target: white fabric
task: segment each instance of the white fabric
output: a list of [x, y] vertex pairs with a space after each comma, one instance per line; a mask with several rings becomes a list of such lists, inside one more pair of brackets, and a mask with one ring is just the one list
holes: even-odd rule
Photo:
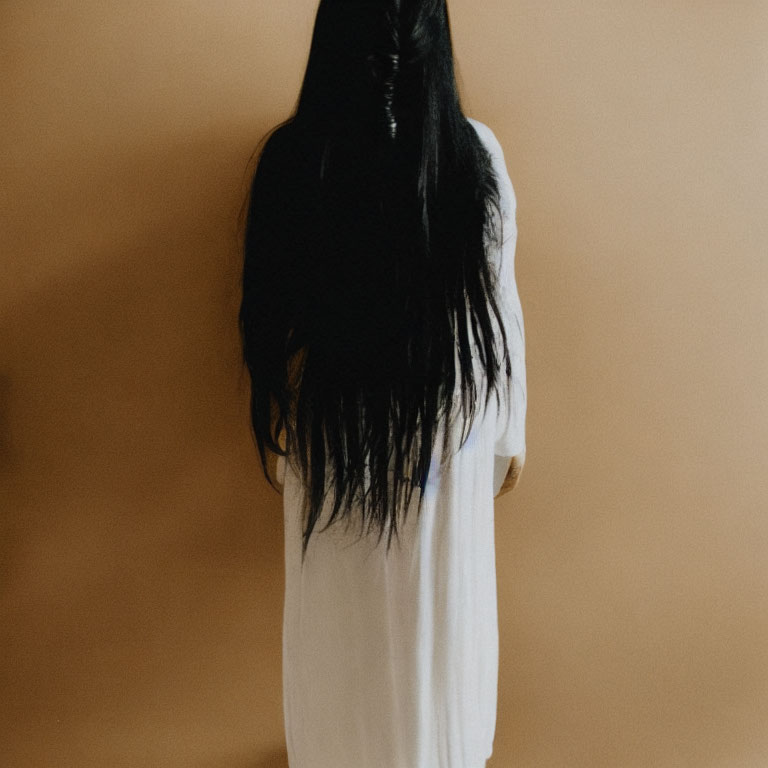
[[[501, 269], [504, 320], [513, 361], [513, 377], [504, 390], [499, 411], [493, 394], [485, 412], [480, 401], [468, 440], [448, 466], [439, 467], [441, 424], [420, 518], [415, 513], [418, 490], [414, 493], [413, 507], [386, 557], [386, 533], [377, 549], [375, 535], [358, 540], [359, 526], [346, 533], [343, 522], [320, 532], [329, 511], [328, 506], [312, 534], [303, 568], [301, 561], [301, 484], [292, 467], [280, 457], [277, 476], [284, 481], [285, 585], [283, 628], [283, 684], [285, 728], [290, 768], [483, 768], [492, 751], [496, 720], [498, 668], [498, 637], [494, 534], [494, 455], [511, 456], [524, 452], [526, 398], [524, 333], [521, 308], [513, 272], [516, 238], [514, 190], [508, 176], [501, 147], [487, 125], [470, 120], [491, 153], [501, 186], [507, 240], [494, 256]], [[458, 446], [461, 419], [451, 428], [453, 445]]]

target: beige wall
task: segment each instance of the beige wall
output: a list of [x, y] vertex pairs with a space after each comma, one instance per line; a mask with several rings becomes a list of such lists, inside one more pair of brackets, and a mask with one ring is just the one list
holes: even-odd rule
[[[248, 185], [244, 166], [262, 133], [294, 106], [311, 34], [315, 1], [178, 3], [25, 0], [3, 3], [0, 24], [3, 278], [0, 282], [0, 644], [0, 764], [11, 766], [263, 768], [283, 765], [280, 661], [282, 545], [280, 499], [259, 475], [247, 423], [247, 383], [239, 367], [236, 322], [239, 258], [235, 220]], [[768, 7], [766, 2], [452, 1], [451, 10], [466, 112], [492, 126], [503, 144], [518, 199], [518, 281], [526, 319], [529, 398], [527, 465], [517, 489], [496, 503], [501, 645], [499, 709], [493, 766], [537, 768], [759, 768], [768, 764], [768, 494], [768, 224]]]

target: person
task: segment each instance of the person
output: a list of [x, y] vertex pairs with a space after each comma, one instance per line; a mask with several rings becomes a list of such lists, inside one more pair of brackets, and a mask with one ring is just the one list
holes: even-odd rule
[[320, 0], [300, 96], [293, 114], [265, 137], [248, 195], [239, 326], [251, 386], [250, 423], [265, 476], [283, 495], [285, 582], [283, 621], [283, 703], [287, 751], [290, 768], [481, 768], [492, 753], [496, 722], [498, 647], [493, 498], [515, 486], [525, 459], [526, 378], [524, 321], [515, 279], [516, 199], [499, 140], [488, 126], [463, 114], [456, 84], [448, 8], [444, 0]]

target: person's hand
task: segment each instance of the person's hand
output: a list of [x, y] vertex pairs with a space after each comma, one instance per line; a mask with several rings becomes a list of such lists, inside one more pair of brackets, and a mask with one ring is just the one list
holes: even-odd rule
[[512, 490], [517, 484], [525, 462], [525, 450], [520, 455], [513, 456], [507, 473], [499, 491], [495, 498], [496, 498]]

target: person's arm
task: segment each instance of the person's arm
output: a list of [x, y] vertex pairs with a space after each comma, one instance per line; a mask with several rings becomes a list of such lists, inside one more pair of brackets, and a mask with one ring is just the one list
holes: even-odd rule
[[511, 457], [496, 456], [494, 470], [494, 499], [512, 490], [516, 486], [525, 462], [525, 451], [515, 456]]
[[506, 166], [503, 149], [493, 133], [487, 130], [489, 145], [497, 174], [501, 199], [501, 207], [503, 240], [499, 257], [499, 274], [500, 306], [506, 338], [510, 354], [511, 376], [504, 379], [504, 403], [500, 407], [494, 445], [493, 486], [494, 498], [510, 491], [516, 486], [525, 460], [527, 397], [525, 332], [523, 314], [515, 274], [515, 262], [517, 239], [517, 205], [516, 194]]

